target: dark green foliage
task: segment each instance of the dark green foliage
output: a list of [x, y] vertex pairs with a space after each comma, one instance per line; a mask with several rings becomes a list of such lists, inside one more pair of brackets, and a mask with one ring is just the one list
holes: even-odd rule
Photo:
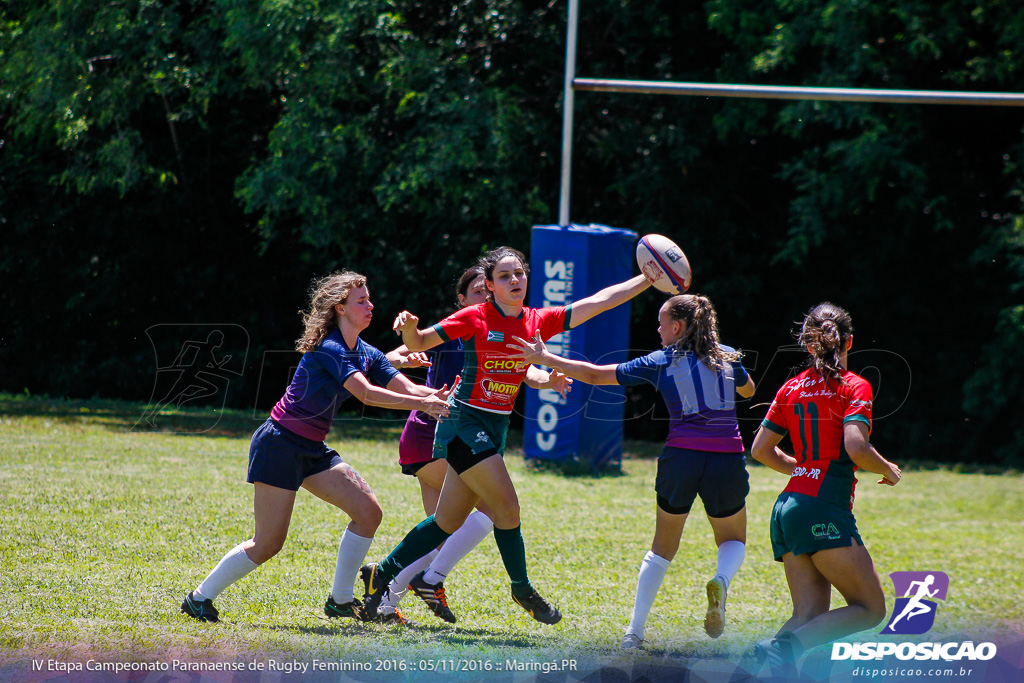
[[[558, 190], [565, 5], [529, 0], [430, 2], [413, 0], [133, 1], [12, 0], [0, 7], [0, 311], [0, 388], [76, 396], [150, 397], [155, 359], [145, 331], [155, 324], [231, 323], [249, 331], [249, 368], [232, 386], [231, 404], [264, 410], [287, 381], [288, 355], [269, 371], [265, 352], [288, 350], [299, 333], [298, 312], [310, 278], [344, 266], [367, 273], [379, 316], [367, 340], [387, 349], [391, 316], [406, 307], [432, 323], [451, 308], [454, 277], [484, 249], [506, 242], [526, 249], [531, 224], [555, 222]], [[572, 219], [667, 234], [684, 246], [695, 269], [695, 287], [717, 302], [725, 342], [746, 348], [761, 389], [754, 403], [767, 402], [801, 354], [784, 350], [793, 322], [822, 299], [848, 307], [857, 326], [853, 369], [865, 372], [876, 386], [879, 444], [897, 461], [903, 449], [928, 459], [1015, 459], [1024, 440], [1014, 388], [1024, 373], [1011, 352], [1024, 337], [1021, 109], [577, 94]], [[843, 2], [820, 0], [710, 0], [702, 5], [665, 0], [642, 3], [583, 1], [577, 73], [593, 77], [877, 88], [1024, 91], [1024, 10], [1010, 2]], [[627, 433], [657, 438], [666, 428], [653, 394], [631, 394]], [[634, 348], [653, 348], [657, 296], [635, 302]], [[748, 437], [764, 407], [741, 411]]]

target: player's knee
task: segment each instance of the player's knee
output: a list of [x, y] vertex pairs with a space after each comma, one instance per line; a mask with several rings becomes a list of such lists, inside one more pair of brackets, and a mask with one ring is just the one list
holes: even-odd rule
[[381, 506], [375, 498], [371, 497], [363, 501], [354, 512], [352, 516], [353, 523], [363, 532], [359, 535], [368, 536], [372, 536], [381, 523], [383, 518], [383, 511]]
[[501, 528], [513, 528], [520, 525], [520, 507], [518, 499], [514, 498], [497, 505], [493, 506], [494, 518], [495, 525]]
[[883, 595], [876, 599], [867, 600], [862, 606], [865, 610], [864, 623], [864, 628], [872, 628], [882, 622], [887, 614]]
[[277, 555], [282, 550], [285, 541], [285, 537], [276, 538], [258, 539], [254, 539], [254, 545], [244, 551], [252, 562], [260, 565]]
[[652, 543], [651, 550], [655, 554], [669, 561], [673, 560], [678, 550], [679, 544], [679, 539], [672, 540], [670, 539], [660, 539], [656, 537]]
[[793, 612], [793, 616], [805, 623], [829, 611], [830, 604], [828, 600], [808, 599], [794, 606]]

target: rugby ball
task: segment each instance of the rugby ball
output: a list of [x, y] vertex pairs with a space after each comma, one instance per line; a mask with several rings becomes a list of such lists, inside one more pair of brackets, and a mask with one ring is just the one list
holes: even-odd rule
[[673, 241], [661, 235], [650, 234], [642, 237], [636, 246], [636, 259], [642, 274], [659, 290], [672, 295], [683, 294], [688, 290], [692, 281], [692, 272], [685, 254]]

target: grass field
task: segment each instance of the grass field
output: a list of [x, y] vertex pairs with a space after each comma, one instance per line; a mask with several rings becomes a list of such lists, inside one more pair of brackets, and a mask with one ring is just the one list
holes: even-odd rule
[[[370, 657], [385, 651], [415, 656], [556, 658], [568, 652], [605, 656], [615, 652], [631, 611], [637, 568], [653, 533], [656, 444], [627, 443], [622, 476], [574, 477], [528, 470], [515, 443], [506, 459], [520, 495], [531, 577], [540, 591], [559, 606], [565, 617], [555, 628], [536, 623], [508, 598], [508, 583], [493, 541], [486, 541], [453, 572], [446, 585], [459, 623], [452, 627], [434, 618], [411, 596], [402, 605], [420, 628], [406, 629], [327, 620], [322, 613], [341, 532], [349, 520], [340, 512], [302, 492], [298, 498], [289, 539], [280, 555], [219, 597], [220, 625], [199, 624], [178, 613], [182, 595], [198, 583], [226, 551], [252, 534], [251, 487], [244, 482], [250, 433], [263, 418], [249, 413], [188, 412], [160, 419], [165, 431], [132, 431], [143, 406], [123, 403], [49, 401], [0, 395], [0, 592], [0, 664], [41, 656], [65, 658], [111, 655], [140, 659], [175, 656], [196, 660], [249, 656]], [[1019, 473], [983, 474], [910, 466], [896, 489], [874, 485], [874, 475], [861, 475], [856, 508], [860, 528], [880, 573], [890, 609], [893, 597], [888, 571], [940, 570], [950, 575], [950, 590], [929, 638], [958, 633], [1024, 632], [1021, 540], [1024, 536], [1024, 481]], [[752, 642], [773, 632], [786, 619], [791, 604], [782, 569], [770, 556], [767, 528], [772, 503], [785, 482], [782, 476], [757, 465], [751, 466], [747, 558], [731, 590], [726, 635], [713, 641], [703, 634], [704, 585], [713, 572], [715, 555], [709, 525], [697, 503], [648, 624], [648, 656], [675, 658], [738, 658]], [[399, 421], [341, 421], [328, 441], [372, 484], [386, 512], [369, 557], [381, 559], [423, 514], [416, 484], [396, 467]], [[903, 451], [878, 432], [879, 448], [904, 466], [918, 453]], [[205, 422], [217, 425], [201, 435], [173, 434], [174, 429]]]

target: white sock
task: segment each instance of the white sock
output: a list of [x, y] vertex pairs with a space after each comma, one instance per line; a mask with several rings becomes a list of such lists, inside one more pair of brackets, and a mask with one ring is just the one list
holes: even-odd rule
[[359, 570], [365, 559], [372, 542], [372, 537], [365, 538], [353, 533], [350, 529], [346, 529], [340, 542], [331, 596], [337, 604], [342, 604], [352, 601], [354, 597], [353, 588]]
[[254, 570], [259, 566], [248, 557], [243, 548], [244, 543], [238, 545], [226, 554], [209, 574], [193, 592], [193, 596], [196, 600], [215, 599], [229, 586]]
[[724, 541], [718, 548], [717, 557], [717, 571], [716, 576], [720, 576], [726, 579], [726, 588], [728, 588], [743, 562], [745, 555], [745, 543], [736, 540]]
[[493, 531], [493, 524], [490, 518], [482, 512], [475, 510], [467, 518], [463, 524], [442, 546], [436, 559], [431, 562], [429, 569], [425, 572], [424, 579], [427, 583], [436, 584], [441, 583], [456, 565], [485, 538]]
[[670, 564], [669, 560], [648, 551], [644, 557], [639, 571], [635, 603], [630, 622], [625, 634], [634, 634], [642, 639], [647, 618]]
[[435, 549], [426, 555], [411, 563], [398, 574], [389, 585], [388, 591], [383, 598], [380, 606], [386, 608], [395, 608], [407, 592], [409, 583], [416, 575], [427, 568], [439, 552]]

